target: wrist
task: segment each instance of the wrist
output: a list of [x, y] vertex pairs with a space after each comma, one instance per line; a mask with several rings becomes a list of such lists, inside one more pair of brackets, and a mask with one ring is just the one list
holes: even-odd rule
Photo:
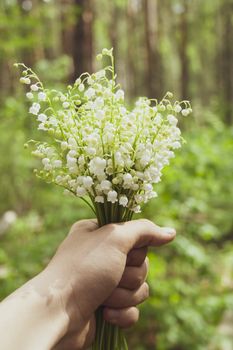
[[[4, 349], [11, 349], [16, 348], [20, 350], [45, 350], [53, 348], [56, 343], [63, 337], [66, 332], [68, 324], [68, 318], [63, 309], [59, 293], [53, 285], [49, 283], [49, 276], [47, 271], [43, 271], [12, 294], [0, 304], [0, 327], [1, 343]], [[14, 327], [14, 337], [9, 336], [8, 330], [12, 328], [12, 324]]]
[[67, 330], [69, 324], [69, 320], [63, 302], [63, 295], [62, 291], [57, 284], [57, 281], [47, 268], [27, 283], [26, 288], [30, 289], [31, 296], [34, 300], [34, 305], [35, 311], [39, 313], [40, 317], [38, 319], [38, 328], [42, 330], [42, 334], [50, 334], [50, 341], [53, 343], [51, 347], [55, 345], [57, 341], [58, 341], [63, 337]]
[[67, 268], [67, 264], [63, 261], [63, 264], [57, 261], [54, 265], [53, 259], [46, 268], [41, 274], [42, 284], [48, 286], [44, 292], [51, 296], [53, 294], [54, 301], [58, 309], [59, 314], [63, 316], [63, 320], [65, 320], [65, 324], [63, 321], [63, 328], [65, 328], [65, 332], [70, 331], [82, 329], [82, 328], [86, 321], [86, 319], [83, 315], [80, 309], [79, 300], [83, 298], [80, 297], [81, 291], [76, 287], [82, 285], [81, 281], [77, 277], [77, 273]]
[[[67, 318], [63, 312], [60, 304], [59, 297], [56, 292], [47, 285], [47, 278], [45, 273], [41, 273], [13, 293], [0, 304], [0, 327], [1, 349], [6, 350], [6, 349], [39, 350], [51, 349], [65, 333], [67, 325]], [[14, 330], [14, 337], [9, 333], [9, 329], [12, 329], [12, 325]]]

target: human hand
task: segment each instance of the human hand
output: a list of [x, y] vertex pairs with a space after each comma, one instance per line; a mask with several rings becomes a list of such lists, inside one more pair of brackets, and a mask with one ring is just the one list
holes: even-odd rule
[[95, 320], [94, 313], [97, 307], [103, 304], [103, 312], [105, 320], [124, 328], [132, 325], [138, 320], [139, 314], [136, 306], [145, 300], [149, 294], [148, 286], [145, 281], [148, 270], [148, 261], [146, 257], [148, 245], [161, 245], [167, 243], [175, 237], [175, 230], [168, 228], [161, 228], [146, 220], [137, 220], [122, 224], [110, 224], [98, 229], [95, 221], [85, 220], [76, 223], [72, 228], [70, 234], [60, 247], [48, 267], [54, 271], [59, 270], [65, 278], [66, 284], [72, 287], [65, 292], [66, 310], [69, 320], [68, 333], [56, 344], [55, 350], [75, 349], [84, 349], [93, 342], [95, 331]]
[[145, 281], [148, 266], [146, 258], [147, 246], [160, 246], [173, 240], [176, 232], [172, 229], [159, 227], [147, 220], [138, 220], [117, 224], [111, 224], [98, 228], [95, 220], [84, 220], [73, 225], [70, 233], [60, 246], [50, 263], [42, 272], [13, 293], [0, 304], [0, 331], [1, 347], [6, 350], [16, 349], [21, 350], [43, 350], [47, 349], [62, 350], [75, 350], [84, 349], [93, 341], [95, 332], [95, 310], [100, 306], [104, 306], [104, 316], [106, 320], [125, 328], [138, 320], [138, 312], [135, 306], [143, 301], [148, 295], [148, 287]]

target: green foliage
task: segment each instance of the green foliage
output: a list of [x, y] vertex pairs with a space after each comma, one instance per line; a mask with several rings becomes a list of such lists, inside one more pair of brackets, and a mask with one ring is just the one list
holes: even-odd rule
[[[175, 242], [165, 248], [157, 249], [150, 253], [150, 263], [151, 267], [149, 277], [152, 298], [143, 307], [144, 323], [138, 325], [139, 333], [147, 334], [148, 350], [155, 340], [150, 334], [156, 334], [156, 349], [206, 349], [211, 338], [216, 332], [216, 326], [220, 321], [224, 310], [232, 307], [232, 278], [233, 274], [232, 265], [229, 260], [233, 250], [233, 246], [230, 240], [232, 233], [233, 221], [231, 215], [233, 193], [229, 185], [232, 174], [232, 166], [231, 157], [233, 149], [232, 140], [232, 131], [220, 124], [201, 129], [197, 127], [186, 135], [188, 143], [174, 162], [174, 167], [165, 174], [162, 183], [158, 186], [159, 198], [152, 204], [148, 205], [145, 211], [146, 216], [163, 225], [175, 226], [178, 234]], [[139, 339], [134, 337], [133, 348], [138, 349]]]
[[[165, 172], [163, 180], [156, 189], [160, 196], [146, 207], [143, 215], [161, 225], [176, 226], [177, 238], [171, 245], [150, 251], [150, 271], [149, 278], [151, 297], [142, 307], [140, 323], [128, 335], [131, 350], [205, 350], [212, 344], [211, 350], [233, 349], [232, 341], [217, 331], [226, 310], [233, 310], [232, 285], [233, 278], [232, 209], [232, 129], [221, 122], [232, 96], [227, 78], [230, 74], [230, 29], [231, 24], [224, 13], [228, 13], [229, 0], [217, 0], [175, 1], [151, 0], [146, 2], [152, 4], [157, 3], [157, 13], [153, 13], [148, 27], [152, 40], [151, 53], [145, 33], [145, 1], [103, 0], [94, 2], [95, 21], [92, 29], [95, 37], [94, 46], [98, 52], [104, 47], [115, 46], [117, 74], [130, 96], [147, 94], [149, 73], [147, 65], [151, 54], [155, 63], [161, 61], [161, 66], [155, 67], [156, 75], [153, 84], [159, 83], [161, 95], [167, 88], [180, 94], [181, 86], [187, 83], [188, 97], [192, 102], [195, 120], [190, 119], [184, 126], [187, 143], [169, 168]], [[92, 216], [91, 211], [76, 199], [64, 196], [59, 188], [44, 184], [33, 175], [34, 161], [22, 147], [29, 138], [38, 138], [27, 114], [28, 106], [23, 104], [22, 92], [12, 63], [22, 61], [33, 66], [47, 84], [62, 89], [63, 84], [67, 82], [72, 74], [72, 27], [80, 16], [80, 9], [75, 12], [71, 1], [31, 1], [32, 9], [24, 10], [22, 4], [30, 6], [30, 1], [0, 0], [0, 7], [0, 150], [0, 300], [42, 269], [47, 263], [75, 220]], [[19, 215], [15, 222], [7, 226], [2, 218], [7, 210], [13, 210]], [[187, 59], [188, 81], [181, 77], [182, 59]], [[180, 43], [185, 38], [181, 20], [187, 23], [187, 42]], [[188, 8], [187, 13], [183, 13], [185, 3]]]
[[[232, 131], [217, 121], [205, 128], [196, 126], [185, 135], [187, 143], [174, 161], [173, 166], [167, 169], [162, 182], [156, 187], [160, 197], [146, 207], [143, 215], [162, 225], [175, 226], [178, 232], [177, 239], [169, 246], [150, 251], [150, 269], [149, 279], [151, 290], [151, 299], [143, 306], [141, 321], [129, 336], [130, 346], [135, 349], [151, 349], [156, 342], [156, 349], [205, 349], [222, 317], [223, 311], [233, 304], [230, 287], [226, 281], [232, 278], [230, 254], [233, 250], [233, 246], [228, 237], [232, 229], [232, 222], [230, 211], [232, 194], [228, 186], [231, 174]], [[22, 147], [28, 131], [24, 119], [25, 109], [19, 101], [11, 98], [4, 106], [5, 117], [1, 133], [1, 157], [4, 161], [1, 165], [1, 180], [4, 201], [1, 201], [1, 212], [7, 209], [15, 209], [20, 216], [0, 240], [0, 295], [2, 299], [29, 278], [40, 271], [46, 264], [74, 221], [81, 218], [90, 217], [91, 213], [78, 199], [64, 196], [60, 189], [44, 184], [32, 174], [33, 163], [26, 150]], [[146, 334], [144, 346], [140, 348], [142, 334]], [[17, 109], [18, 117], [14, 117]]]

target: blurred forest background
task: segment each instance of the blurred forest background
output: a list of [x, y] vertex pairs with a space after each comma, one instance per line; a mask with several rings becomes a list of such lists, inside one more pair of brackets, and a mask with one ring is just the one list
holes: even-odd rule
[[176, 241], [170, 245], [150, 252], [151, 270], [149, 276], [151, 299], [141, 307], [141, 319], [138, 325], [128, 332], [129, 350], [233, 350], [233, 265], [232, 164], [233, 144], [232, 140], [233, 96], [233, 1], [229, 0], [29, 0], [0, 0], [0, 199], [0, 299], [5, 296], [43, 268], [48, 261], [74, 221], [92, 215], [78, 200], [63, 196], [62, 190], [43, 183], [32, 174], [36, 162], [22, 146], [29, 138], [36, 138], [36, 129], [27, 114], [28, 106], [24, 96], [25, 91], [18, 81], [18, 71], [12, 66], [16, 62], [23, 62], [34, 69], [47, 85], [61, 88], [73, 80], [82, 72], [95, 70], [95, 55], [105, 47], [114, 47], [118, 77], [131, 104], [136, 96], [143, 95], [160, 98], [169, 90], [175, 93], [176, 99], [188, 99], [192, 101], [193, 116], [183, 121], [181, 127], [187, 142], [165, 174], [162, 183], [156, 187], [159, 197], [146, 206], [143, 215], [161, 225], [175, 226], [178, 233]]

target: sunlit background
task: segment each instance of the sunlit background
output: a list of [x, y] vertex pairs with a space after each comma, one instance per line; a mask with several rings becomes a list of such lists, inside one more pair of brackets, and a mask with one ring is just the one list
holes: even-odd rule
[[126, 91], [129, 105], [139, 95], [161, 98], [168, 90], [174, 92], [176, 99], [188, 99], [192, 101], [193, 115], [183, 120], [181, 127], [187, 142], [164, 174], [163, 181], [155, 187], [160, 196], [144, 208], [143, 215], [161, 225], [174, 226], [178, 233], [176, 241], [168, 246], [150, 252], [151, 268], [149, 278], [151, 297], [141, 308], [141, 318], [139, 324], [128, 332], [129, 350], [233, 350], [233, 212], [232, 165], [233, 143], [232, 139], [233, 59], [232, 0], [49, 0], [0, 0], [0, 264], [0, 298], [3, 298], [29, 278], [39, 272], [48, 261], [74, 221], [92, 216], [89, 210], [77, 199], [64, 196], [61, 189], [43, 183], [33, 175], [35, 161], [23, 147], [26, 141], [37, 136], [33, 119], [29, 115], [24, 88], [18, 83], [19, 74], [13, 66], [14, 62], [23, 62], [34, 69], [47, 85], [62, 88], [84, 71], [92, 71], [97, 68], [95, 56], [103, 47], [114, 48], [118, 80]]

